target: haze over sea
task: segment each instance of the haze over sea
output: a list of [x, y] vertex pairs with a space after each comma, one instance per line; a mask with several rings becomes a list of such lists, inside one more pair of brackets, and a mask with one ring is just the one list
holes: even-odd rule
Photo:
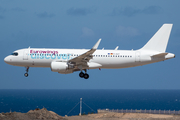
[[[28, 110], [33, 110], [36, 108], [43, 108], [43, 107], [47, 108], [47, 110], [53, 111], [60, 115], [65, 116], [63, 115], [78, 115], [79, 113], [79, 107], [78, 103], [80, 100], [80, 98], [83, 98], [83, 103], [84, 101], [82, 113], [95, 112], [93, 111], [94, 109], [96, 113], [98, 109], [107, 109], [105, 108], [112, 109], [150, 109], [155, 110], [153, 109], [160, 110], [158, 109], [165, 110], [180, 110], [180, 90], [26, 90], [20, 89], [22, 90], [0, 90], [0, 112], [7, 112], [11, 111], [22, 112], [24, 113], [30, 111]], [[77, 105], [72, 111], [68, 114], [68, 112], [76, 105]], [[85, 106], [86, 103], [89, 107]], [[92, 109], [88, 108], [91, 107]]]

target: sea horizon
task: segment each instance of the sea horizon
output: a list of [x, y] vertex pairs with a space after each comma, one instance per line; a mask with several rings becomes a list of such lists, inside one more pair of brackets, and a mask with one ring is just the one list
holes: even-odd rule
[[48, 110], [53, 111], [58, 114], [62, 116], [69, 115], [69, 116], [74, 115], [79, 115], [79, 104], [80, 98], [82, 98], [83, 104], [82, 113], [86, 114], [91, 113], [96, 113], [98, 108], [99, 109], [144, 109], [149, 110], [147, 109], [156, 110], [180, 110], [180, 89], [176, 90], [172, 89], [171, 90], [163, 89], [136, 89], [0, 89], [0, 112], [6, 112], [13, 111], [25, 113], [29, 111], [29, 110], [33, 110], [37, 108], [45, 108]]

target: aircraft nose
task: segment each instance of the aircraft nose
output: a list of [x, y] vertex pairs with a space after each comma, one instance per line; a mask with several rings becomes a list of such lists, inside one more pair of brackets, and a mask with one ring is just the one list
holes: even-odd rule
[[10, 60], [8, 56], [4, 58], [4, 62], [6, 63], [10, 62]]

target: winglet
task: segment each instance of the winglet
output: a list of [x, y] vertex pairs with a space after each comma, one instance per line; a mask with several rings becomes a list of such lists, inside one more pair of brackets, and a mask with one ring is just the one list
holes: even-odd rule
[[92, 49], [97, 49], [101, 41], [101, 37], [93, 47]]

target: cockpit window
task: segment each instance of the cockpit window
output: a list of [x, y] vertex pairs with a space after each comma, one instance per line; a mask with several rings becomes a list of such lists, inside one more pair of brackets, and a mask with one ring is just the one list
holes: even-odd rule
[[15, 52], [10, 55], [18, 56], [18, 53], [16, 52]]

